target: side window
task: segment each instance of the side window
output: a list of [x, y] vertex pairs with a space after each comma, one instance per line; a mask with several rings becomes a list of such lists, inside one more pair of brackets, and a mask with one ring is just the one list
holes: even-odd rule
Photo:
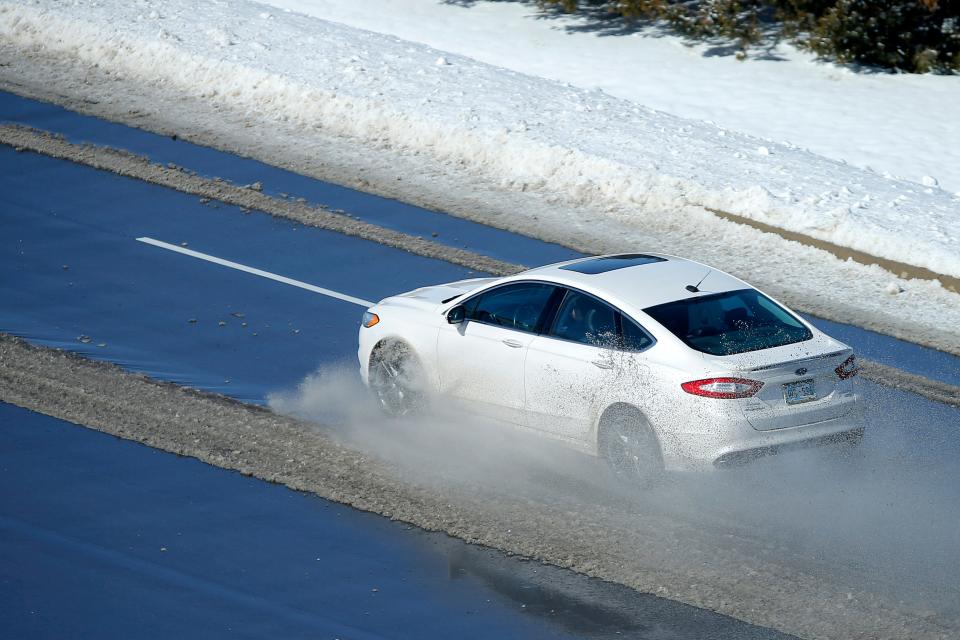
[[566, 294], [557, 312], [551, 333], [555, 337], [576, 342], [598, 346], [609, 346], [615, 342], [617, 334], [615, 310], [611, 307], [593, 297], [570, 289]]
[[533, 283], [517, 283], [496, 288], [478, 296], [466, 304], [466, 316], [468, 320], [529, 332], [535, 331], [539, 320], [554, 289], [553, 285]]
[[641, 351], [652, 345], [653, 341], [651, 337], [639, 327], [636, 323], [626, 316], [621, 315], [623, 342], [623, 348], [628, 351]]

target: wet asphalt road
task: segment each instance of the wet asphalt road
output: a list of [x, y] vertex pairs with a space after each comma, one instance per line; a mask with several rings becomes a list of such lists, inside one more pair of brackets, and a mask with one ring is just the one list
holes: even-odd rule
[[[11, 637], [118, 636], [383, 637], [541, 637], [768, 638], [784, 636], [701, 610], [469, 546], [218, 469], [85, 430], [0, 403], [0, 528], [4, 541], [0, 568], [0, 618]], [[0, 330], [171, 381], [260, 403], [270, 391], [288, 389], [322, 364], [352, 360], [360, 307], [159, 250], [134, 240], [146, 235], [368, 299], [430, 283], [475, 275], [459, 267], [196, 198], [66, 162], [0, 146], [0, 274]], [[153, 158], [240, 181], [262, 180], [271, 188], [310, 197], [395, 229], [422, 233], [506, 259], [546, 262], [572, 256], [568, 250], [269, 169], [259, 164], [2, 95], [0, 115], [56, 131], [147, 153]]]
[[5, 638], [115, 637], [376, 638], [770, 638], [788, 637], [721, 616], [537, 563], [526, 562], [237, 474], [0, 403], [0, 617]]

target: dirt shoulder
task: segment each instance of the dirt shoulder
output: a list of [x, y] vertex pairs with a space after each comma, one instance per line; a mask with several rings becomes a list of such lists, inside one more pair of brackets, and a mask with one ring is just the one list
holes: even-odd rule
[[157, 448], [183, 455], [421, 527], [537, 560], [807, 638], [949, 638], [960, 634], [960, 621], [903, 605], [861, 588], [853, 588], [847, 578], [833, 575], [822, 565], [798, 570], [799, 560], [779, 546], [728, 533], [719, 545], [716, 533], [661, 514], [630, 513], [613, 505], [566, 502], [561, 495], [547, 502], [530, 495], [486, 491], [475, 483], [427, 474], [414, 478], [387, 462], [340, 444], [324, 427], [281, 416], [219, 396], [197, 392], [55, 350], [32, 346], [19, 339], [0, 334], [0, 400]]

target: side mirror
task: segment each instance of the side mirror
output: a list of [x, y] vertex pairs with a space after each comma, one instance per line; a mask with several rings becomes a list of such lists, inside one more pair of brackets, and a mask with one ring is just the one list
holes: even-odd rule
[[451, 324], [459, 324], [463, 322], [465, 318], [465, 307], [462, 305], [457, 305], [449, 310], [446, 315], [447, 322]]

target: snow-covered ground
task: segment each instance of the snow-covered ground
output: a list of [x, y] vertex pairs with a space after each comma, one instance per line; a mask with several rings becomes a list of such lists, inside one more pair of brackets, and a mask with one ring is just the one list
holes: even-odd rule
[[605, 92], [676, 116], [714, 122], [722, 127], [781, 142], [788, 142], [824, 156], [915, 182], [934, 177], [943, 189], [960, 194], [960, 76], [860, 73], [836, 65], [817, 62], [813, 56], [788, 45], [757, 51], [744, 63], [729, 55], [718, 55], [710, 45], [690, 46], [676, 36], [640, 31], [627, 35], [611, 35], [620, 24], [599, 25], [584, 18], [540, 10], [534, 2], [411, 0], [262, 0], [267, 4], [364, 29], [389, 34], [505, 68]]
[[240, 151], [280, 165], [329, 176], [330, 157], [311, 164], [310, 154], [338, 148], [366, 161], [358, 172], [380, 160], [379, 179], [368, 182], [372, 189], [581, 248], [669, 250], [714, 263], [771, 290], [802, 309], [837, 320], [856, 323], [956, 352], [959, 343], [960, 297], [929, 282], [909, 281], [875, 267], [857, 265], [714, 216], [709, 206], [894, 260], [960, 278], [960, 197], [941, 189], [892, 179], [788, 145], [752, 137], [715, 123], [681, 118], [608, 93], [523, 74], [408, 41], [245, 1], [195, 3], [184, 0], [101, 0], [0, 2], [0, 49], [10, 61], [0, 73], [22, 88], [33, 82], [36, 94], [129, 122]]
[[688, 204], [718, 209], [878, 256], [960, 278], [960, 197], [937, 188], [897, 181], [820, 157], [795, 146], [760, 140], [708, 122], [683, 119], [592, 89], [581, 88], [508, 71], [398, 39], [243, 2], [197, 4], [178, 0], [128, 2], [78, 0], [68, 5], [54, 0], [39, 0], [26, 5], [5, 5], [2, 35], [22, 44], [38, 42], [126, 75], [146, 76], [282, 120], [294, 120], [307, 128], [322, 127], [372, 143], [399, 147], [471, 168], [512, 187], [562, 193], [586, 204], [608, 203], [676, 216]]

